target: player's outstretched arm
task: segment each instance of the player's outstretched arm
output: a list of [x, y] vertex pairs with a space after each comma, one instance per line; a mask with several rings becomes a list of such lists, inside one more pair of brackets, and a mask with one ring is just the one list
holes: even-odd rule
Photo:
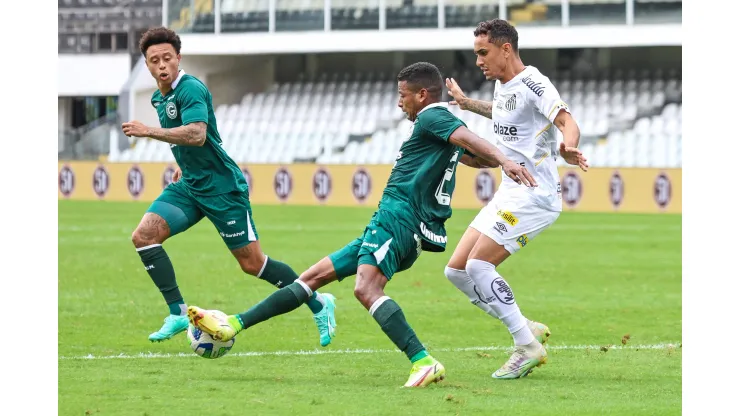
[[480, 100], [474, 100], [467, 97], [453, 78], [446, 78], [446, 85], [448, 89], [448, 94], [454, 98], [454, 100], [448, 103], [452, 105], [458, 105], [461, 109], [473, 112], [482, 116], [492, 119], [492, 102]]
[[504, 173], [517, 183], [532, 187], [538, 186], [536, 182], [526, 168], [510, 160], [497, 148], [487, 141], [479, 137], [464, 126], [460, 126], [449, 136], [449, 142], [455, 145], [463, 148], [480, 158], [486, 163], [494, 166], [500, 165]]
[[563, 141], [560, 145], [560, 155], [568, 164], [579, 166], [583, 171], [587, 171], [589, 166], [586, 159], [578, 148], [577, 149], [580, 139], [580, 129], [570, 113], [561, 109], [555, 119], [553, 124], [563, 133]]
[[131, 121], [122, 125], [123, 132], [128, 136], [141, 137], [148, 137], [172, 144], [184, 146], [201, 146], [205, 143], [207, 126], [205, 122], [196, 122], [169, 129], [149, 127], [138, 121]]
[[489, 168], [494, 168], [499, 167], [499, 165], [485, 162], [484, 160], [476, 156], [468, 154], [464, 154], [460, 159], [460, 162], [467, 166], [478, 169]]

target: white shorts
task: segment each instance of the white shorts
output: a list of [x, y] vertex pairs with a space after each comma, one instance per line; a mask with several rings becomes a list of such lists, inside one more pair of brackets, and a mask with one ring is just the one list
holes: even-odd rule
[[472, 227], [504, 247], [511, 255], [525, 246], [539, 234], [555, 222], [559, 216], [560, 212], [547, 210], [542, 208], [532, 201], [525, 199], [497, 198], [500, 194], [497, 192], [492, 200], [483, 208], [469, 226]]

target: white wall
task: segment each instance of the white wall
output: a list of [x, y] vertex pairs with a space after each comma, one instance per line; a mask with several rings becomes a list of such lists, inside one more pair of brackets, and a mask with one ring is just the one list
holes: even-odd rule
[[119, 94], [123, 85], [129, 77], [131, 66], [131, 55], [125, 54], [96, 54], [92, 55], [72, 54], [58, 54], [58, 96], [62, 97], [69, 96], [113, 96]]

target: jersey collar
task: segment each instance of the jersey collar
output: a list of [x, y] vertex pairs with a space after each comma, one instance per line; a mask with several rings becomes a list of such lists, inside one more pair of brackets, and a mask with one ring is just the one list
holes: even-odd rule
[[442, 107], [447, 108], [448, 106], [448, 104], [444, 102], [439, 102], [431, 104], [430, 104], [425, 107], [420, 111], [417, 114], [417, 119], [420, 114], [428, 109], [436, 107]]
[[177, 86], [179, 83], [181, 79], [185, 74], [185, 71], [181, 69], [180, 69], [178, 73], [178, 75], [176, 79], [172, 84], [171, 87], [173, 91]]

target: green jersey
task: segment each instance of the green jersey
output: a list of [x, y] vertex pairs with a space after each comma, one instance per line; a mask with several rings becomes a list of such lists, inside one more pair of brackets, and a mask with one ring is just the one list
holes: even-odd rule
[[452, 215], [451, 200], [455, 185], [455, 174], [458, 161], [464, 152], [462, 148], [449, 143], [449, 138], [454, 131], [465, 124], [448, 110], [445, 103], [427, 105], [417, 116], [410, 137], [402, 144], [379, 205], [379, 210], [386, 212], [397, 220], [400, 224], [422, 237], [422, 250], [440, 252], [445, 250], [447, 239], [444, 223]]
[[182, 173], [181, 179], [193, 195], [217, 195], [237, 191], [247, 191], [247, 184], [241, 170], [222, 147], [222, 141], [218, 131], [212, 103], [212, 97], [206, 86], [196, 78], [181, 71], [172, 86], [172, 90], [163, 96], [159, 90], [154, 91], [151, 102], [157, 111], [161, 128], [173, 128], [197, 122], [203, 122], [207, 124], [206, 142], [201, 146], [181, 146], [170, 144], [171, 150]]

